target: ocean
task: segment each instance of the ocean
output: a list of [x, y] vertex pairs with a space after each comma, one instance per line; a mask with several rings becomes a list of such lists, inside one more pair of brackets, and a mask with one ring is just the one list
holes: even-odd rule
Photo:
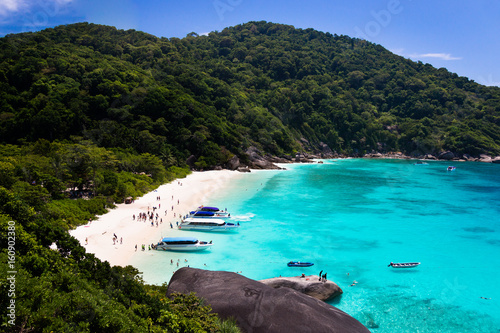
[[[284, 165], [287, 171], [259, 171], [244, 175], [211, 198], [210, 205], [226, 208], [241, 225], [238, 231], [229, 233], [187, 232], [185, 234], [215, 243], [209, 251], [194, 253], [164, 253], [154, 251], [132, 264], [141, 271], [146, 282], [157, 284], [168, 282], [177, 265], [236, 272], [253, 279], [265, 279], [279, 276], [318, 275], [321, 270], [344, 290], [343, 295], [330, 303], [354, 317], [374, 332], [500, 332], [500, 165], [455, 161], [456, 171], [446, 171], [451, 162], [429, 161], [423, 166], [411, 160], [340, 159], [326, 160], [321, 163]], [[399, 269], [388, 267], [389, 262], [421, 262], [417, 268]], [[288, 268], [286, 263], [292, 260], [313, 262], [314, 266], [303, 268]]]

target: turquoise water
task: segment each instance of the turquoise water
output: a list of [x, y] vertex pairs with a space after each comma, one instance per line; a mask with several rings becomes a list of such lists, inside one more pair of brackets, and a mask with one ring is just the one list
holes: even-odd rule
[[[480, 163], [457, 163], [455, 172], [446, 171], [447, 163], [430, 161], [428, 165], [413, 165], [414, 161], [347, 159], [343, 160], [325, 160], [323, 164], [287, 164], [287, 171], [261, 171], [243, 176], [222, 193], [218, 193], [210, 204], [227, 208], [242, 226], [236, 233], [224, 234], [185, 232], [215, 243], [209, 252], [192, 254], [152, 255], [136, 264], [150, 283], [168, 282], [175, 267], [169, 263], [171, 258], [180, 259], [181, 265], [194, 267], [238, 272], [252, 279], [315, 274], [322, 270], [343, 289], [344, 295], [331, 304], [357, 318], [373, 332], [500, 332], [500, 166]], [[386, 266], [391, 262], [422, 262], [419, 267], [411, 269], [395, 269]], [[315, 265], [308, 268], [288, 268], [285, 263], [291, 260], [312, 261]]]

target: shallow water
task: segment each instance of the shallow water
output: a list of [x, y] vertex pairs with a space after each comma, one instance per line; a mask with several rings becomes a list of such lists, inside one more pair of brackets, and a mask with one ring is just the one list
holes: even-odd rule
[[[181, 267], [185, 266], [238, 272], [252, 279], [315, 274], [322, 270], [344, 290], [344, 294], [332, 304], [358, 319], [373, 332], [500, 332], [500, 217], [500, 166], [480, 163], [458, 163], [456, 171], [448, 172], [446, 163], [430, 161], [428, 165], [414, 165], [414, 161], [347, 159], [343, 160], [327, 160], [322, 164], [295, 164], [286, 166], [288, 170], [253, 172], [236, 181], [223, 192], [216, 194], [209, 203], [229, 210], [242, 227], [237, 232], [221, 233], [185, 232], [205, 240], [214, 240], [213, 249], [203, 253], [147, 253], [133, 264], [142, 271], [147, 282], [159, 284], [168, 282], [179, 261]], [[391, 262], [422, 262], [419, 267], [411, 269], [395, 269], [386, 266]], [[308, 268], [290, 268], [285, 265], [290, 260], [312, 261], [316, 264]]]

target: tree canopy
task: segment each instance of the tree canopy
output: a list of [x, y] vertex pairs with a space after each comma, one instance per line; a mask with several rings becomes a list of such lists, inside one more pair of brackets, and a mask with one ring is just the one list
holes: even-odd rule
[[250, 22], [203, 36], [191, 33], [184, 38], [160, 38], [133, 30], [125, 31], [106, 26], [84, 23], [61, 26], [39, 32], [10, 35], [0, 39], [0, 82], [1, 88], [0, 137], [4, 143], [16, 144], [21, 140], [63, 140], [75, 134], [105, 148], [130, 148], [139, 153], [148, 153], [158, 156], [169, 165], [181, 165], [191, 155], [201, 158], [208, 167], [224, 163], [233, 155], [241, 156], [251, 144], [273, 155], [290, 154], [302, 149], [299, 139], [304, 138], [316, 148], [322, 141], [339, 153], [401, 150], [409, 154], [435, 153], [446, 149], [461, 154], [500, 154], [499, 137], [500, 88], [480, 85], [464, 77], [392, 54], [381, 46], [363, 40], [268, 22]]

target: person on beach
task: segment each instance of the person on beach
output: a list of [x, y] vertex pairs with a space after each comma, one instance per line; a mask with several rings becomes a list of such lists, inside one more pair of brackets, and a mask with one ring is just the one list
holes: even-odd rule
[[320, 282], [322, 278], [322, 274], [323, 270], [321, 270], [319, 274], [319, 280]]
[[123, 240], [122, 236], [120, 239], [120, 244], [122, 244]]
[[135, 246], [135, 251], [137, 251], [137, 243]]

